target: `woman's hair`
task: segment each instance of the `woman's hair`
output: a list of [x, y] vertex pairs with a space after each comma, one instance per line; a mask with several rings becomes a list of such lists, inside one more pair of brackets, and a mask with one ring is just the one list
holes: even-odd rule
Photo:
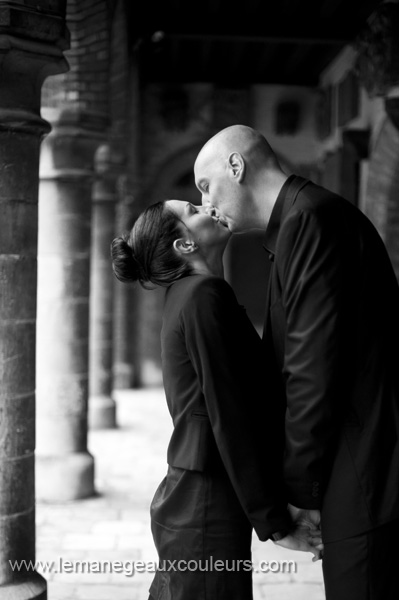
[[173, 242], [182, 236], [181, 222], [173, 212], [167, 209], [164, 202], [159, 202], [148, 207], [137, 219], [130, 232], [114, 239], [111, 244], [112, 267], [115, 275], [120, 281], [128, 283], [137, 281], [145, 288], [151, 288], [148, 283], [160, 286], [168, 286], [174, 281], [191, 273], [191, 266], [181, 258], [173, 247]]

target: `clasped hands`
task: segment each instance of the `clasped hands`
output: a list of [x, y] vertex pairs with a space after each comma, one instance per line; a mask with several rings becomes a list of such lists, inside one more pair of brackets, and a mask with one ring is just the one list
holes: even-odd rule
[[280, 540], [273, 543], [288, 549], [300, 551], [310, 552], [314, 555], [311, 561], [315, 562], [323, 557], [323, 547], [320, 524], [320, 510], [314, 510], [300, 509], [288, 504], [288, 510], [292, 518], [294, 525], [293, 530], [286, 536]]

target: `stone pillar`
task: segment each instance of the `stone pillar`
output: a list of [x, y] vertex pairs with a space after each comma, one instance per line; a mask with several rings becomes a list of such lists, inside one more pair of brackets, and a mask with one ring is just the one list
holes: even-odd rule
[[40, 117], [40, 95], [42, 83], [47, 76], [68, 69], [61, 49], [66, 47], [64, 11], [63, 3], [54, 2], [53, 13], [39, 12], [21, 3], [8, 2], [0, 8], [0, 290], [0, 597], [5, 600], [43, 600], [47, 599], [46, 580], [34, 570], [13, 570], [11, 565], [17, 561], [35, 562], [35, 483], [34, 468], [35, 436], [35, 354], [37, 263], [37, 207], [39, 154], [41, 138], [50, 130], [49, 124]]
[[[137, 341], [135, 324], [139, 317], [137, 297], [137, 285], [131, 285], [118, 281], [114, 276], [114, 307], [113, 340], [114, 351], [113, 366], [113, 389], [128, 389], [140, 386], [138, 370], [136, 361]], [[133, 196], [127, 193], [125, 184], [122, 188], [117, 208], [115, 235], [118, 236], [131, 229], [134, 212], [133, 208], [134, 204]]]
[[114, 276], [112, 270], [110, 254], [110, 244], [115, 235], [115, 228], [116, 178], [112, 168], [111, 159], [111, 149], [109, 145], [104, 145], [99, 147], [96, 154], [95, 167], [97, 177], [93, 187], [92, 240], [91, 288], [90, 305], [90, 332], [89, 427], [93, 429], [116, 428], [116, 404], [112, 397], [113, 325], [113, 296]]
[[[128, 174], [119, 186], [119, 198], [117, 209], [115, 235], [119, 236], [122, 232], [130, 230], [140, 211], [138, 204], [138, 198], [141, 187], [141, 166], [142, 156], [141, 133], [140, 68], [139, 51], [137, 47], [129, 56], [129, 76], [124, 93], [129, 99], [128, 113], [125, 126], [126, 170]], [[137, 333], [140, 316], [138, 299], [140, 292], [138, 284], [130, 285], [121, 283], [114, 277], [114, 339], [113, 384], [114, 389], [127, 389], [140, 386], [140, 381]], [[122, 105], [119, 98], [118, 104]]]
[[104, 123], [97, 123], [94, 115], [64, 110], [48, 114], [54, 127], [43, 144], [40, 165], [39, 214], [39, 232], [37, 370], [37, 401], [38, 457], [36, 469], [38, 498], [43, 501], [56, 502], [88, 497], [94, 494], [94, 461], [87, 449], [88, 401], [90, 258], [91, 240], [91, 192], [93, 181], [93, 159], [96, 148], [102, 140], [100, 133]]

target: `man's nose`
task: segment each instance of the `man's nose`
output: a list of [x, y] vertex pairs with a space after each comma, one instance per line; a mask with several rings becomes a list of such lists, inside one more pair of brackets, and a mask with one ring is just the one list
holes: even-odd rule
[[209, 204], [204, 205], [206, 214], [210, 215], [211, 216], [215, 216], [216, 214], [216, 209], [212, 205], [208, 203]]

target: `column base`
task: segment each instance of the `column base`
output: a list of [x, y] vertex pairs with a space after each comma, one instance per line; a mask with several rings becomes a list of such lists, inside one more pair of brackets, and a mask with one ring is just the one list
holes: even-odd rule
[[104, 429], [111, 429], [117, 427], [116, 420], [116, 402], [111, 397], [103, 396], [91, 396], [89, 399], [89, 411], [88, 415], [89, 425], [89, 430]]
[[22, 582], [16, 582], [4, 585], [0, 585], [0, 596], [2, 600], [47, 600], [47, 582], [38, 572], [31, 572], [28, 578], [24, 578]]
[[36, 497], [38, 501], [53, 503], [69, 501], [90, 497], [95, 495], [94, 482], [94, 460], [92, 456], [88, 453], [78, 453], [48, 457], [36, 456]]

